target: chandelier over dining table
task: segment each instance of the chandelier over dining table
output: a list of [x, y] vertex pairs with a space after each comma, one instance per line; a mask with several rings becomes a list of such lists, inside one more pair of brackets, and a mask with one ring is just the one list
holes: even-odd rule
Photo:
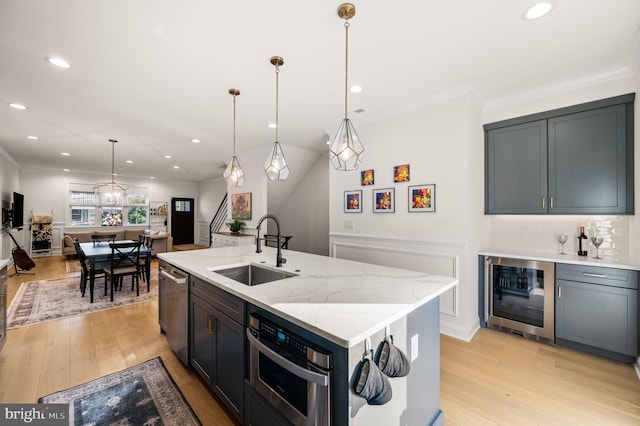
[[94, 193], [98, 206], [102, 208], [122, 208], [125, 201], [126, 193], [131, 186], [123, 183], [119, 183], [115, 181], [115, 145], [118, 141], [114, 139], [109, 139], [109, 141], [112, 145], [111, 174], [111, 182], [98, 182], [94, 187]]

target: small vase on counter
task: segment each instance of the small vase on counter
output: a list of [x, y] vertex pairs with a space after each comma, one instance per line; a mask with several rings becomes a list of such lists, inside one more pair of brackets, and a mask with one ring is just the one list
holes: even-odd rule
[[577, 238], [578, 238], [578, 250], [577, 255], [580, 256], [587, 256], [588, 252], [587, 250], [583, 250], [582, 244], [582, 240], [587, 240], [587, 237], [584, 232], [584, 226], [580, 226], [579, 231], [580, 232]]

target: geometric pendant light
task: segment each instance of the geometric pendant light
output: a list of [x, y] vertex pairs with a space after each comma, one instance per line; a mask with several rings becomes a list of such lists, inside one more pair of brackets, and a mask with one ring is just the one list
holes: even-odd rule
[[228, 187], [238, 187], [242, 186], [245, 180], [244, 175], [236, 155], [236, 96], [240, 96], [240, 90], [232, 88], [228, 91], [233, 97], [233, 156], [231, 161], [223, 174]]
[[117, 140], [111, 139], [109, 141], [112, 145], [112, 157], [111, 180], [110, 182], [98, 182], [94, 187], [95, 198], [100, 208], [122, 208], [126, 197], [126, 192], [130, 187], [130, 185], [115, 182], [114, 155], [114, 151]]
[[278, 97], [279, 87], [278, 83], [279, 67], [283, 65], [284, 61], [282, 57], [276, 56], [270, 57], [270, 63], [275, 66], [276, 84], [276, 102], [275, 131], [276, 133], [275, 142], [264, 165], [265, 172], [269, 180], [285, 181], [289, 174], [289, 169], [281, 146], [278, 139], [278, 131], [279, 127], [278, 116]]
[[348, 20], [354, 16], [356, 11], [354, 5], [350, 3], [344, 3], [338, 7], [338, 15], [345, 20], [346, 44], [345, 53], [345, 85], [344, 108], [344, 118], [337, 132], [330, 145], [330, 160], [335, 169], [345, 171], [357, 169], [363, 159], [364, 148], [347, 114], [348, 78], [348, 32], [350, 24]]

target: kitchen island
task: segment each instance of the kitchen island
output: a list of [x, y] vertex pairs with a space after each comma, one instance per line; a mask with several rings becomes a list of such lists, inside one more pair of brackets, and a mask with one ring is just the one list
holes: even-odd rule
[[[253, 246], [237, 246], [186, 252], [160, 253], [159, 258], [190, 274], [193, 282], [206, 283], [245, 302], [247, 315], [253, 312], [275, 320], [307, 339], [334, 353], [334, 368], [332, 377], [331, 418], [334, 425], [395, 424], [428, 424], [442, 422], [442, 414], [439, 409], [439, 295], [458, 284], [453, 278], [291, 251], [283, 251], [287, 263], [281, 268], [275, 268], [276, 248], [265, 247], [259, 255]], [[394, 344], [412, 359], [410, 375], [391, 379], [393, 398], [384, 405], [367, 405], [366, 400], [352, 392], [357, 366], [366, 350], [374, 350], [385, 337], [386, 333], [394, 336]], [[253, 264], [295, 275], [289, 278], [253, 286], [246, 285], [220, 274], [215, 271], [248, 264]]]

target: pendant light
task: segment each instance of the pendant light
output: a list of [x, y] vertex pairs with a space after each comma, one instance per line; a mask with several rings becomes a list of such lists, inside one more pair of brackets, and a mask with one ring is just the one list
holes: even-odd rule
[[270, 63], [275, 66], [276, 84], [276, 107], [275, 130], [276, 133], [275, 142], [264, 165], [264, 169], [267, 177], [271, 180], [285, 181], [289, 174], [289, 171], [285, 157], [278, 139], [279, 119], [278, 103], [279, 81], [279, 67], [283, 65], [284, 61], [282, 57], [276, 56], [270, 57]]
[[348, 20], [355, 15], [356, 10], [354, 5], [350, 3], [344, 3], [338, 7], [338, 16], [345, 20], [346, 45], [345, 52], [345, 77], [344, 118], [330, 146], [330, 160], [335, 169], [344, 171], [351, 170], [356, 170], [362, 161], [364, 149], [352, 123], [349, 119], [347, 113], [348, 79], [348, 32], [350, 24]]
[[233, 157], [223, 175], [228, 187], [239, 187], [243, 185], [244, 181], [244, 174], [236, 156], [236, 97], [240, 95], [240, 90], [231, 88], [228, 92], [233, 96]]
[[108, 140], [112, 145], [112, 157], [111, 180], [110, 182], [98, 182], [94, 188], [94, 193], [99, 207], [104, 208], [122, 208], [126, 197], [126, 192], [130, 186], [125, 184], [115, 182], [115, 144], [119, 141], [112, 139]]

